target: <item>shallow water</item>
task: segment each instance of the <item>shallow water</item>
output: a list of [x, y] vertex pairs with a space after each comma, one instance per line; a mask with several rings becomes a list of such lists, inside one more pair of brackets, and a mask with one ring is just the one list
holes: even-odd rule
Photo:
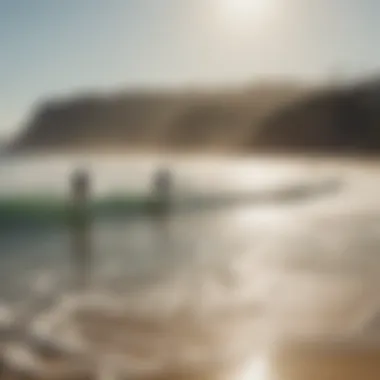
[[[6, 334], [8, 360], [16, 367], [32, 367], [31, 371], [41, 370], [35, 346], [37, 341], [49, 339], [86, 359], [91, 370], [103, 371], [106, 379], [117, 372], [148, 378], [215, 378], [268, 380], [309, 379], [347, 379], [347, 359], [327, 360], [329, 350], [344, 352], [334, 341], [343, 339], [346, 347], [373, 347], [376, 356], [378, 333], [377, 316], [379, 305], [377, 293], [380, 267], [380, 203], [376, 194], [380, 172], [378, 166], [338, 162], [321, 162], [281, 160], [177, 160], [173, 168], [176, 175], [178, 191], [201, 192], [266, 189], [303, 180], [323, 178], [333, 175], [344, 178], [346, 185], [341, 193], [290, 204], [281, 202], [172, 217], [164, 223], [146, 219], [118, 221], [97, 221], [93, 233], [93, 258], [91, 287], [84, 295], [72, 291], [74, 261], [70, 253], [70, 235], [63, 229], [6, 232], [0, 236], [0, 277], [3, 285], [0, 290], [4, 305], [0, 318], [6, 329], [16, 320], [25, 332], [16, 338]], [[96, 194], [111, 192], [117, 189], [148, 191], [150, 175], [158, 163], [170, 162], [169, 158], [105, 157], [59, 157], [44, 159], [34, 157], [7, 160], [0, 165], [0, 187], [2, 192], [66, 192], [68, 174], [77, 163], [85, 162], [94, 173]], [[372, 374], [379, 369], [372, 368], [371, 359], [363, 359], [355, 368], [365, 365]], [[77, 366], [78, 359], [61, 359], [65, 368]], [[321, 365], [336, 372], [324, 372], [319, 378], [316, 373]], [[310, 342], [324, 342], [322, 353], [319, 345]], [[54, 362], [54, 371], [63, 370]], [[306, 341], [308, 350], [299, 348]], [[289, 343], [297, 341], [296, 348]]]

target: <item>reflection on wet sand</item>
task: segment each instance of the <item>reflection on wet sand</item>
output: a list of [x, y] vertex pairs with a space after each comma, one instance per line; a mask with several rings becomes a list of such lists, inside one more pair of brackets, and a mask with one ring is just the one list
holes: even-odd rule
[[[313, 276], [305, 276], [303, 285], [298, 279], [292, 286], [288, 294], [293, 293], [293, 297], [282, 300], [283, 306], [276, 308], [274, 324], [280, 333], [285, 333], [274, 346], [274, 353], [271, 357], [271, 370], [273, 375], [266, 380], [369, 380], [380, 379], [380, 343], [377, 324], [378, 306], [378, 299], [377, 294], [378, 282], [369, 276], [364, 274], [355, 276], [347, 275], [320, 276], [319, 281], [313, 282]], [[281, 295], [286, 297], [286, 291]]]

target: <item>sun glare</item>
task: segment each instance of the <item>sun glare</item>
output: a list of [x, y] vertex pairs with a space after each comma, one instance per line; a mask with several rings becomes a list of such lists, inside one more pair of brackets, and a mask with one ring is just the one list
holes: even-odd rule
[[247, 12], [252, 13], [260, 13], [264, 12], [269, 5], [270, 0], [224, 0], [226, 3], [226, 7], [232, 12], [234, 12], [240, 14], [246, 14]]
[[221, 10], [224, 15], [224, 19], [228, 20], [236, 24], [246, 23], [249, 22], [256, 23], [265, 21], [268, 17], [270, 12], [271, 12], [274, 0], [219, 0], [219, 4], [221, 4]]

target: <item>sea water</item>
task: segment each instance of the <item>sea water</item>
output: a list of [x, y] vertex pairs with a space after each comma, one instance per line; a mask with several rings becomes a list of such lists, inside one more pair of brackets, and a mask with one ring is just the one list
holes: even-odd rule
[[[298, 159], [231, 159], [148, 156], [35, 156], [2, 158], [0, 165], [0, 191], [3, 196], [45, 193], [67, 196], [69, 174], [80, 165], [91, 172], [94, 196], [117, 192], [148, 192], [152, 175], [157, 167], [168, 164], [174, 174], [176, 192], [198, 194], [225, 191], [263, 191], [299, 182], [338, 176], [346, 185], [336, 193], [289, 203], [281, 201], [187, 214], [174, 215], [163, 222], [147, 218], [94, 221], [92, 233], [91, 285], [84, 293], [73, 288], [74, 260], [72, 256], [70, 234], [64, 227], [0, 230], [0, 293], [1, 299], [0, 318], [3, 355], [10, 372], [23, 371], [72, 378], [71, 372], [91, 372], [94, 377], [113, 378], [195, 378], [277, 380], [321, 378], [332, 379], [350, 379], [346, 373], [366, 373], [366, 379], [379, 378], [377, 336], [380, 229], [380, 202], [377, 197], [380, 169], [376, 164]], [[321, 366], [327, 369], [318, 378]], [[348, 363], [356, 368], [348, 371]]]

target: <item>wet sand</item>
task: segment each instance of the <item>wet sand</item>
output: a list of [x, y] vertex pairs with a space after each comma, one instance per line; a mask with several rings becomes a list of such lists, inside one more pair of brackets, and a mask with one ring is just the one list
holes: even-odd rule
[[358, 344], [354, 342], [344, 344], [328, 343], [305, 343], [292, 345], [285, 345], [274, 354], [272, 364], [272, 376], [274, 380], [376, 380], [380, 379], [380, 344]]

